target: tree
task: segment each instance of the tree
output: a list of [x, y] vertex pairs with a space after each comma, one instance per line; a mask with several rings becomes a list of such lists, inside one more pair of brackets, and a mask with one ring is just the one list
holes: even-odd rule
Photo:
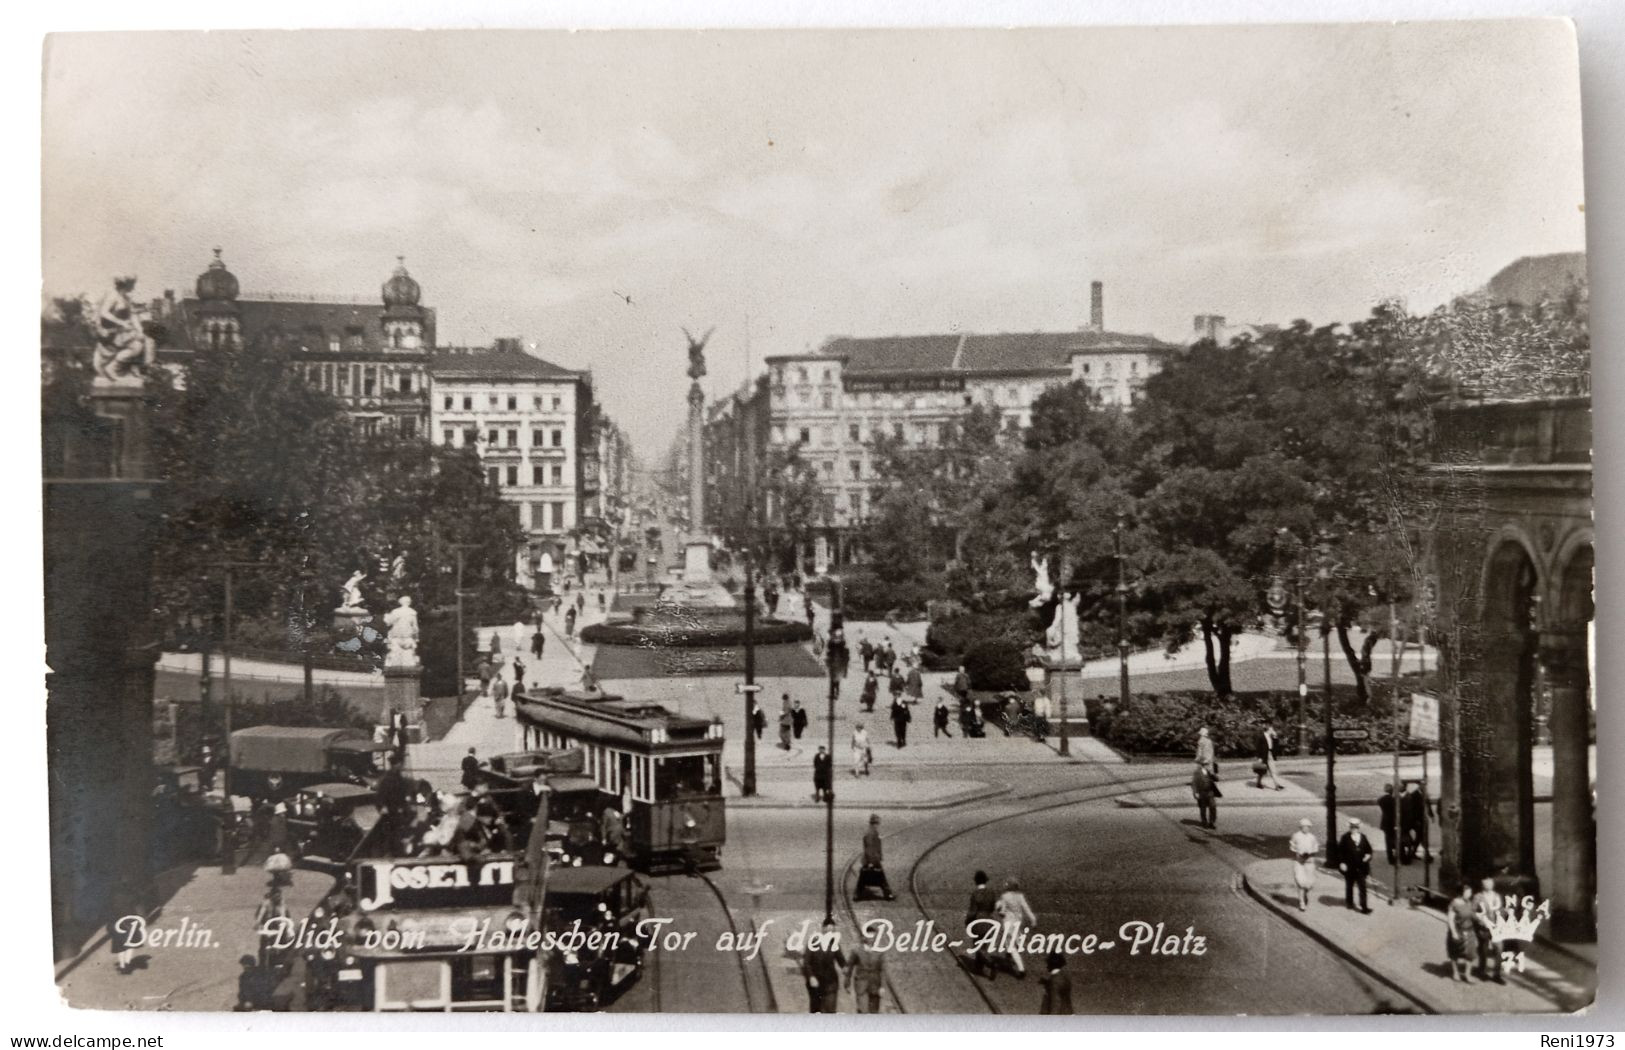
[[922, 523], [950, 531], [953, 537], [955, 562], [962, 559], [980, 493], [1004, 478], [1019, 449], [1015, 436], [998, 410], [979, 403], [942, 424], [936, 441], [913, 445], [900, 438], [880, 433], [869, 443], [876, 480], [871, 495], [876, 504], [901, 487], [921, 495]]
[[769, 450], [763, 470], [763, 492], [768, 528], [783, 536], [788, 545], [789, 557], [781, 562], [801, 572], [803, 552], [816, 527], [828, 521], [830, 516], [829, 498], [813, 465], [804, 459], [798, 444], [787, 448], [774, 447]]
[[504, 618], [523, 606], [526, 598], [513, 579], [515, 551], [523, 541], [516, 510], [487, 483], [476, 454], [394, 434], [368, 437], [357, 432], [334, 400], [306, 386], [279, 351], [223, 348], [196, 356], [183, 387], [156, 390], [158, 451], [164, 481], [164, 525], [157, 544], [155, 595], [160, 616], [176, 632], [213, 622], [221, 605], [218, 563], [225, 559], [249, 563], [234, 570], [234, 596], [239, 617], [267, 619], [285, 625], [286, 648], [296, 652], [324, 630], [328, 611], [338, 602], [341, 582], [357, 569], [367, 574], [364, 592], [371, 612], [381, 615], [402, 594], [411, 595], [427, 619], [455, 602], [454, 543], [476, 544], [466, 558], [465, 584], [479, 591], [476, 614]]

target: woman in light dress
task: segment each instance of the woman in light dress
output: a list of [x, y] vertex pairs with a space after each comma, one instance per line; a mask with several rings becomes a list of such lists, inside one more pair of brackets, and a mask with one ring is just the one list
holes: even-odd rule
[[1002, 892], [995, 904], [994, 910], [1001, 923], [1000, 946], [1008, 948], [1007, 957], [1011, 968], [1018, 978], [1025, 978], [1025, 968], [1021, 953], [1017, 947], [1017, 939], [1024, 928], [1036, 925], [1036, 917], [1014, 876], [1005, 880]]
[[1299, 829], [1289, 839], [1289, 849], [1293, 857], [1293, 877], [1298, 895], [1300, 912], [1308, 909], [1309, 895], [1316, 878], [1315, 866], [1320, 847], [1317, 839], [1311, 831], [1312, 823], [1307, 817], [1299, 821]]
[[869, 775], [869, 770], [871, 757], [870, 745], [866, 730], [862, 723], [856, 723], [853, 728], [851, 740], [852, 772], [854, 776]]

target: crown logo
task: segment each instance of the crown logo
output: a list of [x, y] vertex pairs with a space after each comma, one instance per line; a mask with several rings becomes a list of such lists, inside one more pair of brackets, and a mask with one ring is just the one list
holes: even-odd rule
[[1530, 895], [1519, 899], [1507, 899], [1501, 908], [1486, 915], [1491, 936], [1497, 942], [1509, 941], [1532, 942], [1541, 923], [1550, 913], [1550, 902], [1545, 900], [1538, 902]]

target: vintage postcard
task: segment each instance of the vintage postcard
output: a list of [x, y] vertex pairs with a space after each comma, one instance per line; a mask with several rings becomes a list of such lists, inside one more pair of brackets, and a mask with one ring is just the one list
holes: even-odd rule
[[41, 372], [53, 968], [63, 1000], [82, 1010], [1183, 1015], [1564, 1014], [1589, 1008], [1598, 989], [1591, 389], [1577, 34], [1565, 19], [1434, 23], [1022, 30], [224, 32], [62, 33], [45, 40]]

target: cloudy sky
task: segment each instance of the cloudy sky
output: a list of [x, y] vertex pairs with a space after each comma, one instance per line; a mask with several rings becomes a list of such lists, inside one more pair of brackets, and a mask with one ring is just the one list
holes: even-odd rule
[[1197, 312], [1243, 321], [1352, 320], [1391, 294], [1422, 308], [1481, 283], [1515, 256], [1585, 248], [1575, 41], [1564, 23], [1549, 21], [1346, 27], [1025, 31], [218, 33], [54, 36], [46, 43], [43, 226], [46, 294], [100, 293], [114, 273], [139, 274], [142, 292], [189, 291], [217, 245], [246, 291], [373, 295], [401, 253], [439, 315], [442, 343], [475, 344], [517, 334], [559, 364], [593, 368], [600, 394], [647, 458], [662, 452], [683, 415], [683, 327], [715, 327], [708, 391], [720, 395], [768, 354], [801, 352], [834, 335], [1076, 328], [1088, 320], [1088, 282], [1104, 280], [1107, 327], [1183, 340]]

